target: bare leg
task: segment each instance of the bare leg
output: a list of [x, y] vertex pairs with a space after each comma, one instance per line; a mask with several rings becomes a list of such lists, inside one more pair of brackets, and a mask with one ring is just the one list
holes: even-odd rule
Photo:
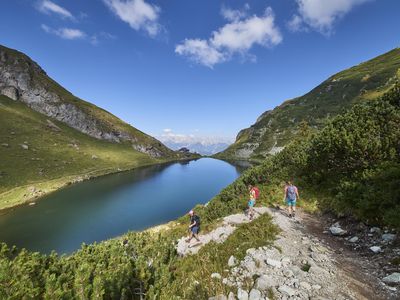
[[198, 234], [193, 234], [193, 235], [198, 242], [200, 242], [200, 240], [198, 236]]
[[189, 243], [193, 237], [193, 232], [190, 232], [189, 238], [187, 239], [186, 240], [187, 243]]

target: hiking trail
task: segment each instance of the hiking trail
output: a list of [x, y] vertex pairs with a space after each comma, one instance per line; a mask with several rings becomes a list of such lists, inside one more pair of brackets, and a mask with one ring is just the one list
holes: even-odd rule
[[[236, 261], [234, 250], [227, 264], [228, 273], [221, 274], [213, 273], [212, 277], [221, 280], [223, 284], [233, 288], [237, 292], [226, 295], [217, 295], [211, 300], [246, 300], [267, 299], [272, 292], [276, 299], [335, 299], [339, 300], [350, 299], [399, 299], [396, 289], [388, 290], [379, 279], [373, 276], [361, 267], [364, 258], [348, 254], [345, 249], [340, 249], [339, 254], [334, 247], [338, 247], [329, 240], [337, 238], [330, 235], [322, 235], [324, 227], [315, 216], [298, 211], [295, 219], [289, 218], [286, 212], [278, 208], [257, 207], [255, 218], [264, 213], [269, 213], [273, 218], [273, 222], [280, 227], [281, 231], [278, 235], [273, 247], [250, 248], [246, 251], [246, 255], [242, 261]], [[184, 237], [179, 240], [177, 250], [181, 256], [197, 253], [203, 246], [211, 241], [222, 243], [233, 233], [237, 225], [250, 221], [244, 214], [237, 214], [224, 217], [221, 226], [208, 233], [199, 236], [202, 243], [189, 249]], [[315, 233], [315, 228], [319, 223], [321, 236]], [[246, 289], [250, 280], [252, 289]], [[196, 243], [193, 239], [191, 243]]]

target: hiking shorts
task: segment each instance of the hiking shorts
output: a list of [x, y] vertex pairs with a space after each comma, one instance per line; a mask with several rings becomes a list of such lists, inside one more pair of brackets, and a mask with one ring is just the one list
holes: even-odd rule
[[253, 206], [254, 208], [255, 202], [255, 201], [251, 199], [251, 200], [248, 201], [248, 207], [252, 208]]
[[200, 230], [199, 226], [194, 226], [191, 228], [191, 232], [194, 234], [198, 234], [199, 230]]
[[293, 199], [286, 199], [286, 202], [288, 206], [296, 206], [296, 199], [292, 200]]

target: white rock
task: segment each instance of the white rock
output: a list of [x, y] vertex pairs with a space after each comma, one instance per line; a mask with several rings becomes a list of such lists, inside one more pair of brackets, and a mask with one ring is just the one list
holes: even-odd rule
[[370, 229], [370, 233], [380, 233], [381, 231], [382, 230], [378, 227], [373, 227]]
[[249, 295], [248, 292], [240, 288], [239, 287], [237, 294], [237, 296], [238, 300], [247, 300], [249, 299]]
[[383, 278], [382, 281], [388, 284], [399, 284], [400, 282], [400, 273], [395, 272], [390, 275]]
[[329, 228], [329, 229], [332, 235], [338, 236], [342, 236], [346, 234], [347, 232], [348, 231], [344, 230], [341, 228], [337, 226], [334, 225]]
[[382, 251], [381, 247], [377, 246], [373, 246], [369, 248], [372, 252], [377, 253], [381, 253]]
[[396, 235], [394, 234], [387, 233], [382, 235], [382, 240], [385, 242], [389, 242], [393, 241], [396, 237]]
[[230, 256], [229, 260], [228, 261], [228, 266], [231, 267], [235, 266], [237, 262], [236, 258], [234, 256]]
[[270, 288], [275, 287], [279, 285], [279, 282], [273, 277], [269, 275], [263, 275], [256, 279], [255, 288], [259, 290], [265, 291], [269, 289]]
[[212, 273], [211, 276], [211, 278], [216, 279], [221, 279], [222, 278], [220, 274], [218, 273]]
[[269, 258], [267, 258], [266, 263], [271, 266], [273, 267], [280, 268], [282, 267], [282, 263], [279, 261]]
[[322, 287], [320, 285], [316, 284], [314, 285], [312, 285], [312, 289], [316, 290], [320, 290]]
[[230, 292], [228, 296], [228, 300], [236, 300], [236, 298], [233, 292]]
[[349, 239], [350, 244], [351, 243], [354, 243], [358, 241], [360, 239], [356, 236], [355, 236]]
[[290, 258], [286, 257], [284, 257], [281, 259], [281, 263], [285, 266], [291, 263], [291, 262]]
[[311, 286], [308, 282], [302, 281], [304, 282], [300, 282], [300, 288], [304, 289], [305, 290], [311, 290], [312, 287]]
[[293, 296], [297, 293], [296, 292], [295, 290], [291, 288], [286, 285], [283, 285], [278, 288], [278, 291], [285, 295], [292, 297]]
[[249, 300], [263, 300], [261, 293], [259, 290], [253, 288], [250, 292], [249, 296]]
[[288, 278], [290, 278], [294, 276], [293, 270], [292, 272], [290, 269], [287, 269], [283, 271], [283, 275]]
[[24, 150], [28, 150], [29, 148], [29, 146], [25, 144], [21, 144], [21, 146]]

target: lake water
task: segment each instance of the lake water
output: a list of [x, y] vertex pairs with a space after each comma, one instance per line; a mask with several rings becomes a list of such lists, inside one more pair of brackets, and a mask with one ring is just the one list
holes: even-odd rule
[[79, 248], [83, 242], [90, 243], [107, 239], [120, 235], [130, 230], [141, 230], [170, 221], [184, 214], [197, 204], [207, 202], [223, 188], [235, 180], [246, 167], [235, 165], [222, 161], [209, 158], [202, 158], [201, 160], [143, 167], [132, 171], [105, 176], [70, 186], [49, 195], [39, 201], [33, 206], [26, 205], [8, 211], [0, 216], [0, 241], [26, 249], [48, 253], [52, 250], [62, 253], [69, 253]]

